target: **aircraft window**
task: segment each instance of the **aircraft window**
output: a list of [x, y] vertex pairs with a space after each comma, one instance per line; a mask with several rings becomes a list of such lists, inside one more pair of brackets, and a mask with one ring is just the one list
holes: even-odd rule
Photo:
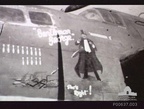
[[128, 31], [132, 34], [133, 37], [137, 38], [141, 38], [141, 36], [137, 30], [133, 22], [133, 20], [132, 22], [129, 18], [125, 18], [124, 20], [127, 26]]
[[32, 23], [42, 25], [52, 25], [51, 17], [47, 14], [46, 13], [38, 12], [30, 12], [32, 11], [29, 12], [30, 18]]
[[98, 14], [94, 13], [89, 13], [84, 16], [87, 18], [93, 20], [101, 20], [100, 16]]
[[22, 11], [18, 9], [8, 8], [4, 7], [0, 7], [0, 19], [3, 21], [18, 22], [24, 22], [25, 20], [24, 16]]
[[111, 13], [114, 19], [116, 24], [123, 26], [123, 23], [121, 18], [116, 14], [115, 13]]
[[81, 15], [88, 19], [92, 20], [103, 21], [101, 17], [97, 12], [98, 11], [92, 10], [88, 10], [86, 11], [81, 13], [80, 15]]
[[114, 23], [112, 18], [109, 12], [104, 10], [100, 10], [101, 15], [102, 13], [103, 19], [107, 22], [109, 22]]

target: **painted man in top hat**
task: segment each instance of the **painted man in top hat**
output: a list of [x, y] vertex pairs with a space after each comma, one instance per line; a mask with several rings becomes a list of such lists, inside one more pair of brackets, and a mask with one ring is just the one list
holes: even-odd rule
[[87, 38], [87, 34], [82, 31], [84, 30], [81, 30], [81, 39], [76, 41], [76, 43], [74, 44], [79, 45], [79, 50], [78, 50], [74, 53], [73, 53], [72, 57], [75, 57], [78, 53], [79, 55], [79, 57], [78, 62], [75, 67], [75, 70], [78, 76], [81, 77], [80, 74], [81, 73], [85, 74], [84, 75], [83, 79], [87, 79], [88, 77], [88, 72], [94, 72], [95, 75], [97, 79], [98, 80], [102, 81], [101, 80], [97, 72], [97, 71], [101, 71], [101, 74], [103, 69], [101, 64], [100, 62], [96, 56], [95, 51], [97, 51], [97, 49], [95, 45], [91, 40]]

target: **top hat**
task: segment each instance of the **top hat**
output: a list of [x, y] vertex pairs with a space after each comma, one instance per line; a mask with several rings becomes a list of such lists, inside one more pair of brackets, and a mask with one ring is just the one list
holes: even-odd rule
[[81, 31], [81, 34], [87, 35], [83, 30], [79, 30]]

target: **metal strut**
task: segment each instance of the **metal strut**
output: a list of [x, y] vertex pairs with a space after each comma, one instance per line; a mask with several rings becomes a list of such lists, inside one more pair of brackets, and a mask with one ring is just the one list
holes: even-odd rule
[[65, 99], [65, 95], [64, 84], [64, 78], [63, 65], [62, 52], [60, 38], [59, 39], [59, 34], [57, 34], [58, 42], [58, 100], [64, 100]]

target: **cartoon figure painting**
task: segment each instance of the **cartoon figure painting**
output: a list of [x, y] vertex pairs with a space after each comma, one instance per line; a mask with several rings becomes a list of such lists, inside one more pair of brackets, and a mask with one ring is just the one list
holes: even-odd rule
[[77, 63], [75, 67], [75, 70], [78, 76], [81, 77], [80, 73], [83, 73], [84, 74], [83, 79], [87, 79], [89, 76], [88, 77], [88, 72], [94, 72], [95, 76], [96, 76], [97, 80], [101, 81], [101, 80], [97, 72], [100, 71], [101, 71], [102, 74], [103, 68], [100, 62], [96, 56], [95, 51], [97, 51], [97, 49], [95, 45], [92, 40], [91, 40], [87, 38], [87, 34], [83, 32], [85, 31], [81, 30], [81, 39], [76, 41], [75, 44], [78, 45], [79, 45], [79, 49], [75, 52], [73, 53], [71, 57], [73, 58], [79, 54], [79, 58]]

